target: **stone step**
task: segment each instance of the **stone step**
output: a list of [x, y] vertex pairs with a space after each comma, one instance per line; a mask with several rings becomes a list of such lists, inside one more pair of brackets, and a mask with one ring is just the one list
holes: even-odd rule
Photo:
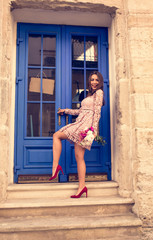
[[53, 216], [85, 216], [88, 212], [88, 216], [95, 215], [95, 216], [116, 215], [121, 215], [132, 212], [132, 208], [134, 201], [130, 198], [123, 198], [119, 196], [104, 196], [102, 197], [87, 197], [89, 198], [82, 197], [78, 199], [64, 198], [54, 198], [48, 199], [50, 198], [42, 199], [19, 199], [7, 200], [7, 202], [0, 204], [0, 217], [4, 217], [7, 218], [11, 217], [32, 216], [44, 216], [48, 215]]
[[128, 214], [120, 216], [88, 216], [88, 215], [80, 217], [80, 216], [67, 217], [63, 216], [50, 216], [13, 218], [5, 219], [0, 217], [0, 240], [10, 240], [14, 239], [21, 240], [19, 239], [26, 240], [28, 239], [33, 240], [64, 240], [88, 240], [86, 239], [99, 240], [101, 239], [106, 240], [140, 240], [141, 230], [141, 221], [136, 217], [132, 214]]
[[[78, 187], [78, 183], [74, 182], [76, 183], [55, 183], [35, 184], [13, 184], [8, 187], [7, 192], [7, 199], [16, 199], [37, 198], [57, 198], [62, 196], [64, 198], [73, 195]], [[118, 185], [116, 182], [112, 181], [105, 181], [101, 182], [87, 182], [86, 185], [88, 188], [88, 195], [91, 196], [97, 197], [98, 196], [112, 196], [117, 195], [118, 191]]]

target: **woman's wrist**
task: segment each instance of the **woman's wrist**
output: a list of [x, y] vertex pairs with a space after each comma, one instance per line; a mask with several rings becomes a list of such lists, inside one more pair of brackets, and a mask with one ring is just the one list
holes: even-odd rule
[[94, 132], [94, 136], [96, 137], [97, 136], [97, 132], [95, 130]]

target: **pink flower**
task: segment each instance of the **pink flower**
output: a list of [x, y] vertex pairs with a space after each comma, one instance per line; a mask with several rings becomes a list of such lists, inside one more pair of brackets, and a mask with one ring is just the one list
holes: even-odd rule
[[81, 133], [80, 131], [80, 136], [79, 140], [81, 141], [86, 137], [87, 133], [86, 131], [82, 131]]
[[91, 125], [91, 128], [90, 128], [93, 133], [94, 131], [94, 129]]
[[93, 132], [94, 132], [94, 128], [92, 127], [89, 128], [85, 130], [80, 132], [79, 141], [82, 146], [86, 145], [87, 144], [91, 144], [93, 141], [94, 137]]

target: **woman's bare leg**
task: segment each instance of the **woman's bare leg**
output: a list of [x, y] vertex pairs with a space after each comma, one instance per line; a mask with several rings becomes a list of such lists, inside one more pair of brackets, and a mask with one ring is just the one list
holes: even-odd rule
[[77, 163], [78, 176], [79, 182], [79, 186], [78, 190], [76, 194], [80, 194], [79, 193], [85, 186], [85, 181], [86, 167], [84, 159], [85, 148], [83, 148], [79, 145], [75, 143], [75, 156]]
[[55, 172], [58, 165], [62, 149], [62, 145], [61, 140], [67, 139], [67, 137], [63, 132], [57, 131], [57, 132], [53, 134], [53, 161], [52, 172], [52, 176], [53, 176]]

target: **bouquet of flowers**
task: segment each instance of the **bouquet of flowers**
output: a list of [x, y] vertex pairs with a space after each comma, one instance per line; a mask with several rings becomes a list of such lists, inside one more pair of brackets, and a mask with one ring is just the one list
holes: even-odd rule
[[94, 129], [95, 128], [91, 127], [87, 129], [84, 129], [86, 130], [80, 132], [80, 136], [79, 140], [81, 145], [83, 146], [92, 144], [92, 143], [94, 139], [95, 138], [95, 142], [96, 141], [100, 144], [104, 145], [103, 146], [107, 143], [106, 142], [103, 138], [102, 136], [97, 136], [95, 137], [94, 135]]
[[98, 143], [102, 145], [103, 147], [106, 143], [106, 142], [102, 136], [96, 136], [94, 140]]

